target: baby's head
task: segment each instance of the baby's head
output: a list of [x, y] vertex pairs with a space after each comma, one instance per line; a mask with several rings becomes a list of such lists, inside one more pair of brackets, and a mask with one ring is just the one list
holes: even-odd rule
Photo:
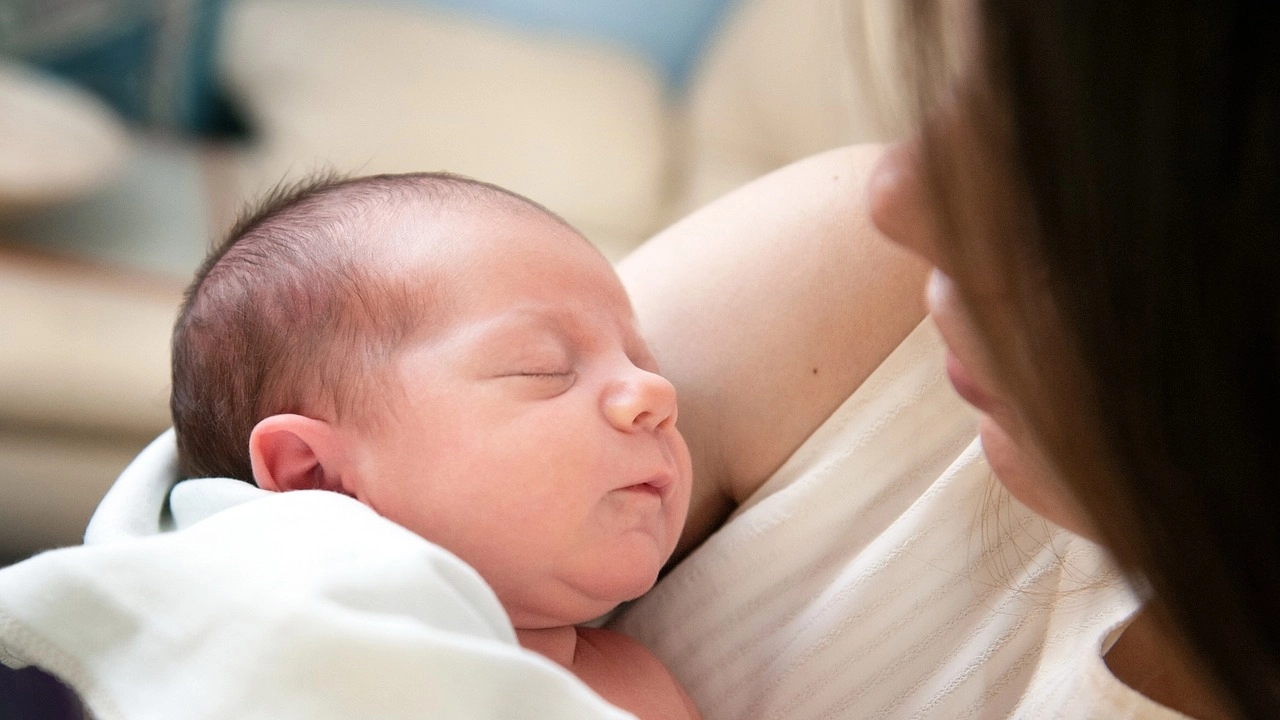
[[349, 494], [389, 518], [458, 554], [487, 578], [519, 628], [578, 623], [648, 589], [677, 541], [689, 500], [690, 470], [687, 450], [675, 427], [675, 391], [662, 377], [637, 330], [626, 293], [609, 263], [569, 225], [527, 199], [483, 183], [440, 173], [322, 181], [278, 196], [241, 224], [199, 270], [175, 328], [172, 405], [183, 476], [235, 476], [273, 490], [326, 489]]
[[[409, 249], [384, 233], [384, 218], [406, 202], [479, 203], [480, 185], [447, 176], [421, 175], [344, 179], [328, 176], [277, 189], [232, 229], [225, 241], [206, 258], [189, 289], [174, 330], [171, 408], [178, 441], [182, 477], [231, 477], [254, 483], [248, 440], [253, 427], [264, 417], [281, 413], [364, 417], [380, 393], [377, 385], [391, 357], [419, 319], [432, 315], [430, 284], [407, 288], [400, 265]], [[492, 201], [500, 197], [496, 189], [484, 199]]]

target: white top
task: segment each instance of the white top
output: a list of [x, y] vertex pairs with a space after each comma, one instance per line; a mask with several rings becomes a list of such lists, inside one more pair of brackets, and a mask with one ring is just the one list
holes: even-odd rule
[[[1121, 685], [1102, 664], [1103, 641], [1137, 606], [1097, 548], [1041, 521], [998, 491], [974, 441], [973, 419], [942, 378], [938, 338], [923, 324], [732, 519], [615, 623], [653, 648], [687, 687], [707, 718], [938, 717], [1180, 718]], [[460, 560], [349, 498], [316, 490], [274, 494], [226, 478], [187, 481], [174, 488], [176, 449], [170, 432], [144, 451], [105, 498], [86, 535], [87, 545], [48, 553], [0, 571], [0, 662], [15, 668], [30, 663], [55, 673], [79, 693], [99, 720], [418, 718], [625, 718], [564, 669], [518, 647], [508, 619], [490, 589]]]
[[944, 378], [942, 347], [931, 322], [923, 323], [725, 526], [612, 623], [647, 644], [681, 679], [708, 720], [739, 718], [925, 717], [1138, 718], [1182, 717], [1131, 691], [1107, 671], [1101, 656], [1104, 635], [1135, 612], [1137, 603], [1099, 548], [1042, 520], [1000, 490], [975, 439], [975, 419]]

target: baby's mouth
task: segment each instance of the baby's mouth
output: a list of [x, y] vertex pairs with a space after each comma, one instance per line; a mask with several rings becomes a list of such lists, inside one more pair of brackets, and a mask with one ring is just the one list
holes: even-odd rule
[[667, 489], [671, 484], [671, 476], [667, 474], [659, 474], [641, 481], [641, 482], [619, 488], [622, 491], [646, 494], [651, 494], [660, 497], [665, 496]]

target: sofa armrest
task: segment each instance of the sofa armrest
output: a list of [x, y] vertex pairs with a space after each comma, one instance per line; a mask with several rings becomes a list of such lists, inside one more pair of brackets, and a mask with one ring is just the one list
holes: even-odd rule
[[0, 248], [0, 363], [0, 557], [16, 558], [39, 549], [77, 543], [90, 514], [117, 473], [145, 443], [168, 426], [169, 335], [182, 288], [177, 280], [134, 274], [123, 274]]

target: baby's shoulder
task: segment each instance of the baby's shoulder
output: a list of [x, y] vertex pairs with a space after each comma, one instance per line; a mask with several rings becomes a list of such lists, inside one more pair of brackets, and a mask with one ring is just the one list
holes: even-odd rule
[[612, 630], [582, 627], [577, 629], [578, 639], [572, 668], [575, 674], [610, 702], [638, 716], [642, 720], [688, 718], [695, 720], [701, 716], [684, 689], [660, 660], [636, 640]]

